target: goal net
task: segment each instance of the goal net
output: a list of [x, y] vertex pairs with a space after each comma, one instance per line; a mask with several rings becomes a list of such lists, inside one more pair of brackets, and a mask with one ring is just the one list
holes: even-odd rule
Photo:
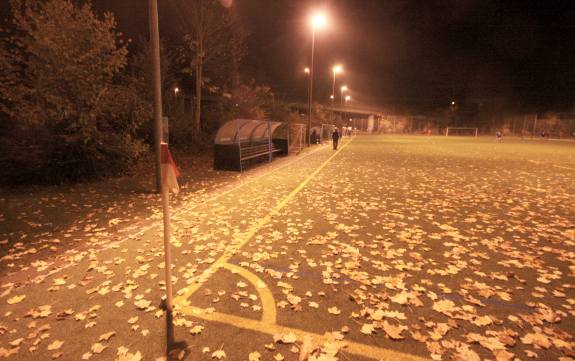
[[478, 135], [478, 128], [468, 127], [447, 127], [446, 130], [445, 135], [448, 136], [472, 136], [477, 137]]
[[306, 138], [306, 126], [303, 124], [295, 124], [293, 123], [289, 125], [289, 144], [288, 148], [290, 153], [299, 153], [303, 150], [307, 143]]

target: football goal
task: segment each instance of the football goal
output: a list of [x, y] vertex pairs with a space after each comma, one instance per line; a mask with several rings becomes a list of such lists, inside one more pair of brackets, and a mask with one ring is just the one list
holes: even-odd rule
[[478, 135], [478, 128], [468, 127], [447, 127], [446, 130], [445, 135], [448, 136], [472, 136], [477, 137]]

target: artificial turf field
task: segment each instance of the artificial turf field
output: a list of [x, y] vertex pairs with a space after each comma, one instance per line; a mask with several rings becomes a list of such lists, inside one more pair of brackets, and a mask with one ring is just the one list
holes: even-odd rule
[[[555, 359], [564, 355], [545, 341], [569, 339], [574, 332], [574, 285], [575, 161], [575, 144], [571, 142], [506, 140], [499, 144], [492, 138], [372, 136], [357, 137], [321, 170], [278, 214], [278, 219], [262, 227], [254, 241], [246, 243], [242, 256], [233, 257], [230, 262], [268, 273], [263, 279], [267, 285], [276, 283], [273, 270], [296, 275], [297, 280], [288, 283], [292, 288], [275, 287], [274, 295], [293, 294], [303, 298], [302, 310], [286, 296], [278, 313], [278, 323], [296, 328], [302, 325], [318, 334], [347, 327], [356, 328], [345, 338], [356, 342], [427, 357], [493, 358], [506, 359], [539, 355], [545, 359]], [[395, 339], [382, 328], [387, 319], [392, 331], [405, 325], [403, 339]], [[273, 183], [284, 184], [301, 170], [277, 178]], [[361, 333], [363, 325], [375, 326], [374, 334]], [[328, 289], [325, 296], [317, 297], [317, 286]], [[338, 316], [325, 310], [337, 306], [342, 312]], [[321, 303], [320, 310], [310, 307], [309, 302]], [[314, 297], [302, 297], [310, 290]]]
[[[381, 136], [360, 136], [343, 140], [337, 152], [328, 147], [317, 149], [202, 203], [184, 202], [173, 215], [174, 287], [176, 294], [174, 339], [188, 343], [184, 353], [172, 352], [190, 360], [207, 360], [225, 355], [228, 360], [244, 360], [258, 352], [262, 360], [350, 360], [379, 359], [412, 360], [420, 358], [472, 360], [484, 359], [503, 360], [538, 358], [542, 360], [573, 360], [575, 325], [575, 143], [567, 141], [509, 140], [498, 143], [492, 138]], [[24, 300], [8, 306], [11, 313], [0, 321], [9, 330], [0, 336], [0, 347], [10, 348], [9, 342], [33, 332], [24, 316], [31, 308], [49, 304], [52, 313], [38, 319], [38, 324], [53, 323], [50, 336], [40, 347], [56, 340], [68, 340], [58, 351], [63, 359], [78, 359], [91, 352], [90, 360], [109, 360], [121, 345], [152, 360], [165, 355], [165, 322], [158, 308], [164, 271], [160, 226], [105, 249], [95, 249], [73, 254], [71, 265], [36, 283], [12, 288], [5, 298], [27, 294]], [[40, 360], [53, 358], [53, 353], [28, 353], [30, 338], [11, 359], [26, 360], [33, 354]], [[112, 339], [100, 342], [108, 348], [99, 354], [89, 350], [101, 335], [114, 331]]]

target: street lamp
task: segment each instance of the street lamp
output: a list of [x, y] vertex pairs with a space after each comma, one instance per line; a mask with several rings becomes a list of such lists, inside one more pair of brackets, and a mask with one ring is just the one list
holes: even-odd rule
[[327, 21], [325, 15], [321, 13], [317, 13], [311, 17], [312, 33], [312, 38], [311, 59], [311, 63], [309, 79], [309, 88], [308, 111], [308, 121], [307, 134], [308, 144], [311, 144], [311, 127], [312, 111], [313, 89], [313, 78], [314, 62], [315, 40], [315, 35], [316, 29], [319, 29], [325, 26]]
[[308, 99], [308, 101], [311, 96], [311, 91], [310, 76], [310, 72], [311, 72], [309, 67], [305, 67], [304, 70], [304, 72], [307, 76]]
[[351, 98], [348, 94], [345, 98], [345, 105], [347, 105], [348, 101], [352, 100], [351, 99]]
[[337, 65], [332, 68], [333, 74], [332, 94], [332, 106], [335, 99], [335, 90], [336, 74], [343, 72], [343, 68], [341, 65]]
[[345, 85], [344, 84], [341, 88], [341, 92], [340, 101], [343, 106], [344, 97], [343, 96], [344, 92], [348, 91], [348, 87]]
[[175, 87], [174, 90], [174, 95], [177, 96], [180, 91], [179, 87]]

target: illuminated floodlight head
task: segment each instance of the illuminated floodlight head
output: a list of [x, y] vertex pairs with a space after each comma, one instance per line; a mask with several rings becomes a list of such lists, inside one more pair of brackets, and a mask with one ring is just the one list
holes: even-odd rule
[[347, 95], [345, 98], [346, 102], [350, 100], [351, 100], [351, 96]]
[[341, 88], [341, 91], [344, 92], [348, 90], [348, 87], [345, 85], [344, 84]]
[[312, 16], [312, 20], [311, 20], [313, 28], [316, 29], [321, 28], [325, 26], [327, 22], [327, 18], [326, 18], [325, 14], [321, 13], [317, 13]]
[[334, 95], [332, 95], [334, 94], [330, 95], [330, 99], [333, 100], [334, 99]]
[[307, 66], [304, 70], [304, 71], [306, 74], [310, 74], [310, 68], [308, 67]]
[[453, 101], [452, 100], [451, 105], [455, 105], [455, 101]]
[[174, 87], [174, 93], [177, 95], [180, 91], [179, 87]]
[[337, 65], [335, 66], [334, 66], [332, 70], [333, 70], [334, 74], [342, 73], [343, 71], [343, 67], [341, 65]]

